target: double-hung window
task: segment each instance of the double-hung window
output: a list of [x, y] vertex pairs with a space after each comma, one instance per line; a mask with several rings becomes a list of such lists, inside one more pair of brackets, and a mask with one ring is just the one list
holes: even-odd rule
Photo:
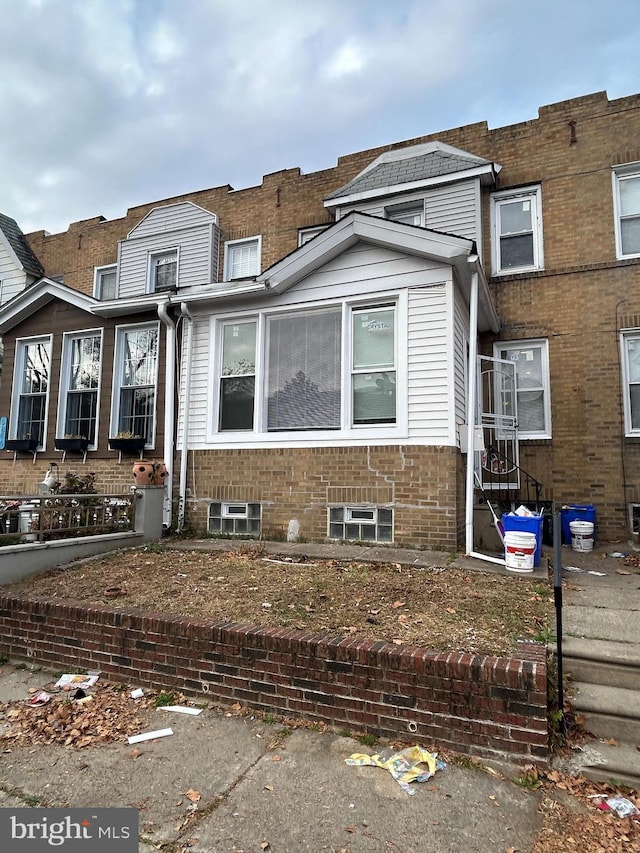
[[174, 290], [177, 288], [178, 273], [178, 249], [171, 249], [149, 254], [149, 292], [160, 292]]
[[266, 433], [362, 430], [368, 426], [384, 424], [392, 426], [397, 423], [396, 402], [396, 303], [363, 307], [339, 303], [319, 309], [293, 311], [286, 313], [266, 312], [258, 317], [220, 322], [216, 326], [219, 359], [216, 381], [219, 388], [216, 432], [247, 431]]
[[58, 431], [61, 437], [86, 438], [90, 446], [95, 447], [97, 438], [97, 425], [102, 353], [102, 330], [92, 330], [79, 333], [71, 333], [64, 336]]
[[640, 436], [640, 330], [622, 334], [621, 340], [624, 395], [625, 431], [626, 436]]
[[9, 434], [12, 439], [37, 439], [39, 448], [43, 448], [46, 429], [48, 399], [50, 384], [51, 358], [51, 335], [37, 338], [21, 339], [16, 340], [16, 358], [14, 374], [11, 421]]
[[223, 324], [222, 329], [222, 365], [220, 382], [219, 423], [220, 431], [253, 429], [255, 397], [256, 321]]
[[613, 173], [614, 202], [616, 233], [616, 253], [618, 258], [640, 257], [640, 162], [631, 165], [622, 167], [616, 167]]
[[95, 268], [94, 277], [94, 297], [102, 301], [114, 300], [117, 295], [117, 265], [110, 265]]
[[225, 266], [224, 277], [225, 281], [255, 277], [260, 273], [261, 237], [254, 237], [249, 239], [227, 241], [225, 245]]
[[544, 265], [543, 252], [541, 198], [540, 186], [530, 189], [515, 191], [508, 191], [494, 194], [491, 199], [492, 247], [492, 260], [494, 274], [508, 274], [542, 269]]
[[357, 310], [352, 311], [352, 395], [353, 425], [368, 424], [395, 423], [396, 419], [395, 319], [395, 306]]
[[494, 357], [511, 362], [515, 365], [518, 423], [518, 437], [524, 439], [551, 438], [550, 382], [548, 356], [548, 342], [543, 339], [530, 341], [502, 342], [494, 344]]
[[386, 208], [386, 215], [389, 220], [405, 224], [420, 226], [424, 226], [425, 222], [424, 209], [424, 202], [419, 204], [403, 205], [396, 205]]
[[111, 431], [114, 436], [144, 437], [147, 447], [153, 447], [155, 434], [158, 367], [159, 328], [157, 323], [122, 327], [116, 329], [116, 347], [112, 422]]

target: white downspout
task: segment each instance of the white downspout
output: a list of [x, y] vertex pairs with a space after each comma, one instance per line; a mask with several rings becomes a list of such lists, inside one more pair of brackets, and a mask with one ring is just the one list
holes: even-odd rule
[[477, 341], [478, 337], [479, 259], [477, 255], [471, 255], [467, 260], [472, 269], [471, 278], [469, 320], [469, 363], [468, 367], [469, 387], [467, 406], [467, 457], [466, 480], [465, 521], [465, 549], [468, 556], [503, 565], [505, 560], [475, 552], [473, 548], [474, 471], [475, 420], [477, 404], [477, 393], [478, 381], [477, 372], [478, 354]]
[[477, 255], [469, 256], [468, 263], [473, 265], [471, 276], [469, 320], [469, 355], [468, 374], [469, 380], [466, 418], [467, 422], [467, 452], [465, 514], [465, 549], [467, 554], [471, 554], [473, 550], [473, 513], [474, 491], [474, 454], [477, 375], [477, 346], [478, 324], [478, 284]]
[[175, 378], [176, 330], [175, 323], [168, 314], [167, 307], [169, 300], [157, 304], [157, 314], [166, 328], [165, 375], [165, 398], [164, 437], [164, 457], [168, 470], [166, 481], [166, 489], [163, 507], [163, 527], [168, 530], [171, 526], [172, 512], [173, 478], [175, 419]]
[[187, 319], [187, 332], [185, 342], [184, 388], [180, 389], [183, 403], [183, 419], [182, 444], [180, 470], [177, 532], [181, 531], [184, 525], [186, 506], [187, 473], [188, 465], [188, 450], [190, 415], [190, 400], [192, 353], [192, 336], [193, 318], [186, 303], [182, 302], [180, 308], [182, 316]]

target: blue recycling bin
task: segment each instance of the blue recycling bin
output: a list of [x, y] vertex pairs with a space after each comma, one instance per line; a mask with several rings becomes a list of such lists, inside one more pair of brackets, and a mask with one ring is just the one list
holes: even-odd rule
[[570, 523], [576, 521], [591, 522], [594, 526], [594, 540], [595, 537], [596, 507], [592, 504], [568, 504], [561, 507], [561, 519], [562, 541], [563, 544], [571, 545], [572, 540], [571, 536]]
[[503, 514], [501, 518], [505, 532], [533, 533], [536, 537], [536, 548], [534, 556], [534, 566], [537, 567], [540, 562], [542, 551], [542, 540], [543, 514], [530, 516], [521, 516], [510, 514]]

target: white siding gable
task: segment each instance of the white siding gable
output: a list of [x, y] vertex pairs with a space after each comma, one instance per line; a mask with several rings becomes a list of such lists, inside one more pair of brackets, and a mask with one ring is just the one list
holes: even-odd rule
[[[3, 304], [8, 301], [24, 289], [29, 281], [24, 269], [16, 265], [15, 256], [6, 247], [1, 241], [0, 244], [0, 303]], [[33, 280], [30, 276], [29, 282]]]
[[178, 250], [178, 288], [209, 284], [216, 279], [218, 265], [219, 231], [215, 215], [191, 203], [186, 202], [153, 209], [119, 245], [118, 284], [118, 298], [127, 298], [144, 295], [148, 290], [149, 254], [168, 250]]

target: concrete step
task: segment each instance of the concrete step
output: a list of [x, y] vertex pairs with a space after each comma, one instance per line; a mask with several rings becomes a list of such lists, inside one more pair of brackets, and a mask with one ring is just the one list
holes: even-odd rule
[[569, 758], [563, 757], [554, 760], [554, 766], [560, 769], [573, 774], [580, 774], [592, 780], [606, 782], [616, 786], [625, 785], [635, 789], [640, 789], [640, 752], [635, 743], [620, 742], [616, 745], [607, 744], [598, 739], [593, 739], [572, 750], [572, 754]]
[[633, 690], [640, 688], [640, 644], [601, 640], [590, 640], [566, 636], [563, 641], [563, 670], [571, 682], [581, 682], [629, 689]]
[[570, 686], [571, 704], [575, 712], [585, 717], [583, 727], [598, 738], [614, 739], [631, 743], [640, 743], [640, 706], [638, 690], [583, 682], [572, 682]]

